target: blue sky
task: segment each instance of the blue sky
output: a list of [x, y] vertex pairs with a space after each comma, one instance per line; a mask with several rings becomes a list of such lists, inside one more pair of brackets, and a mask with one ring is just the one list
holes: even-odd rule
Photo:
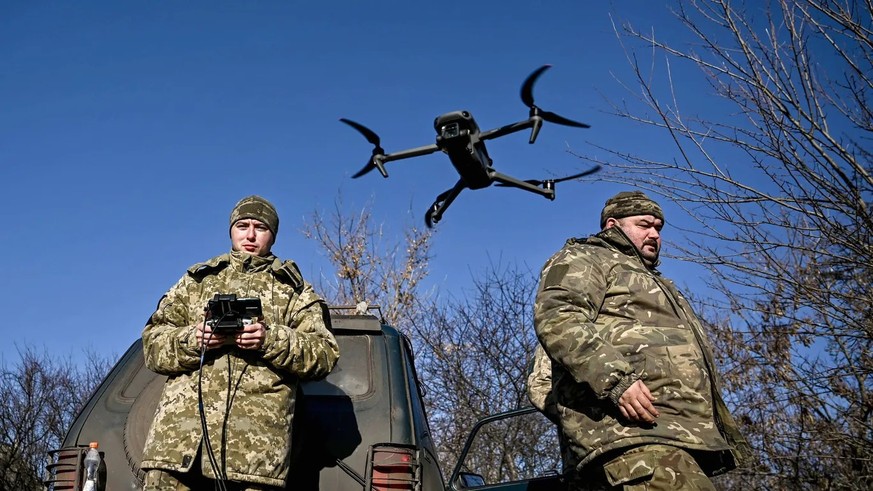
[[[611, 16], [668, 32], [677, 28], [664, 2], [509, 1], [470, 2], [240, 1], [39, 2], [7, 1], [0, 6], [0, 204], [6, 212], [1, 238], [7, 250], [0, 258], [0, 308], [5, 315], [0, 359], [17, 360], [16, 347], [31, 344], [58, 355], [79, 355], [86, 348], [121, 354], [139, 334], [157, 301], [189, 265], [227, 251], [228, 212], [239, 198], [256, 192], [275, 202], [282, 220], [275, 253], [295, 260], [310, 279], [327, 270], [315, 244], [299, 232], [314, 209], [330, 213], [339, 194], [349, 213], [372, 201], [374, 218], [396, 235], [406, 223], [422, 224], [423, 214], [436, 195], [452, 186], [458, 177], [442, 153], [389, 164], [387, 181], [375, 172], [356, 180], [349, 178], [368, 160], [371, 148], [361, 136], [337, 120], [346, 116], [377, 131], [387, 152], [434, 143], [433, 117], [457, 109], [471, 110], [483, 130], [526, 119], [527, 111], [518, 97], [520, 84], [531, 71], [548, 62], [554, 66], [539, 79], [535, 94], [538, 106], [593, 126], [586, 130], [546, 125], [534, 146], [523, 132], [487, 143], [497, 170], [527, 180], [577, 173], [589, 165], [566, 152], [596, 153], [593, 144], [644, 154], [672, 152], [664, 138], [609, 114], [607, 100], [620, 101], [630, 96], [616, 80], [632, 81], [625, 56], [613, 32]], [[461, 292], [488, 261], [523, 264], [535, 271], [569, 237], [594, 233], [602, 203], [621, 188], [590, 180], [559, 184], [555, 202], [517, 190], [497, 188], [463, 192], [438, 225], [429, 285]], [[668, 276], [681, 275], [681, 266], [668, 263], [664, 269]], [[692, 101], [707, 88], [691, 86], [687, 94]]]

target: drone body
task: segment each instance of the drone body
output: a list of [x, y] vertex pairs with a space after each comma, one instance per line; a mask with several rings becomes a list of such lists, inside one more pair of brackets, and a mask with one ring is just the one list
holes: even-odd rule
[[374, 147], [369, 162], [352, 177], [357, 178], [376, 168], [384, 177], [388, 177], [384, 164], [392, 161], [430, 154], [440, 150], [446, 153], [460, 177], [453, 187], [439, 195], [425, 214], [425, 221], [428, 227], [439, 221], [446, 210], [463, 189], [481, 189], [492, 185], [514, 187], [538, 194], [552, 200], [555, 196], [554, 185], [558, 182], [583, 177], [599, 170], [599, 165], [581, 173], [557, 179], [539, 180], [521, 180], [497, 172], [493, 167], [484, 141], [531, 128], [529, 143], [533, 144], [544, 121], [569, 126], [585, 128], [589, 126], [540, 109], [533, 102], [532, 88], [536, 80], [551, 65], [544, 65], [528, 76], [521, 88], [521, 99], [530, 109], [528, 119], [488, 131], [482, 132], [469, 111], [453, 111], [437, 117], [433, 123], [437, 135], [435, 144], [387, 154], [381, 146], [378, 135], [365, 126], [344, 118], [340, 120], [358, 130]]
[[484, 143], [479, 137], [479, 127], [470, 113], [466, 111], [455, 111], [435, 118], [434, 127], [437, 133], [437, 146], [445, 152], [468, 189], [479, 189], [489, 186], [493, 181], [490, 174], [492, 163]]

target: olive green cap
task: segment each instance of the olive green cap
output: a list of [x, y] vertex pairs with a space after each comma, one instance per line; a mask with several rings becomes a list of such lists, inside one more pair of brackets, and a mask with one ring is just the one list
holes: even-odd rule
[[617, 194], [607, 200], [601, 214], [600, 225], [601, 229], [605, 227], [608, 218], [614, 218], [618, 219], [630, 216], [645, 215], [651, 215], [664, 221], [664, 216], [661, 207], [654, 201], [649, 198], [641, 191], [624, 191]]
[[277, 235], [279, 226], [279, 218], [276, 209], [268, 200], [256, 195], [251, 195], [240, 200], [235, 206], [230, 215], [230, 226], [242, 219], [255, 219], [265, 224], [271, 231], [274, 237]]

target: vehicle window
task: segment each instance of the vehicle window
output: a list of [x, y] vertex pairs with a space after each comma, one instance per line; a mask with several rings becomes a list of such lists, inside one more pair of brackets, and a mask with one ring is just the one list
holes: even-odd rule
[[373, 337], [368, 335], [356, 335], [352, 336], [337, 336], [337, 340], [340, 350], [340, 357], [334, 369], [325, 379], [317, 381], [307, 381], [302, 384], [304, 393], [310, 396], [344, 396], [356, 399], [362, 399], [370, 396], [373, 391], [372, 377], [373, 369], [373, 359], [372, 355], [373, 343]]
[[462, 473], [459, 477], [459, 487], [472, 489], [483, 486], [497, 486], [501, 484], [548, 477], [557, 477], [561, 472], [561, 450], [556, 427], [539, 412], [529, 413], [491, 422], [481, 427], [476, 435], [460, 469]]

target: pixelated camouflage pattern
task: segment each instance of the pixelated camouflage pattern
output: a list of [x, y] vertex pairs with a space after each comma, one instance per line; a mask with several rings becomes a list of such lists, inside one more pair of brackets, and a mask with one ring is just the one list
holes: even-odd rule
[[664, 215], [660, 205], [646, 196], [642, 191], [626, 191], [620, 192], [607, 200], [604, 207], [601, 212], [600, 228], [604, 228], [607, 219], [611, 217], [614, 218], [621, 218], [640, 215], [651, 215], [664, 221]]
[[[268, 335], [260, 351], [240, 350], [232, 346], [207, 351], [202, 373], [203, 404], [208, 424], [209, 438], [219, 463], [226, 459], [228, 479], [277, 486], [284, 486], [289, 466], [292, 422], [298, 380], [324, 377], [332, 370], [339, 356], [338, 344], [329, 329], [325, 303], [302, 278], [294, 262], [233, 252], [194, 266], [163, 297], [142, 333], [145, 361], [149, 369], [168, 376], [146, 443], [141, 467], [178, 471], [190, 470], [201, 443], [201, 424], [198, 409], [198, 372], [200, 357], [194, 326], [202, 320], [207, 302], [216, 293], [235, 294], [241, 297], [260, 297]], [[205, 476], [215, 478], [204, 451], [201, 464]]]
[[[170, 472], [157, 469], [147, 471], [144, 481], [143, 491], [200, 491], [212, 489], [218, 489], [215, 481], [211, 481], [201, 476], [194, 476]], [[224, 485], [227, 491], [278, 491], [285, 488], [282, 486], [278, 487], [259, 484], [235, 482], [225, 482]]]
[[[572, 239], [544, 265], [535, 307], [535, 330], [552, 363], [552, 382], [561, 428], [578, 460], [580, 469], [603, 453], [643, 444], [666, 444], [697, 451], [707, 475], [729, 471], [748, 455], [748, 448], [721, 398], [711, 351], [700, 324], [690, 306], [673, 285], [655, 270], [646, 268], [637, 250], [618, 227], [613, 227], [585, 240]], [[637, 378], [642, 379], [656, 399], [654, 403], [660, 414], [654, 425], [632, 423], [622, 417], [616, 403], [619, 396]]]

